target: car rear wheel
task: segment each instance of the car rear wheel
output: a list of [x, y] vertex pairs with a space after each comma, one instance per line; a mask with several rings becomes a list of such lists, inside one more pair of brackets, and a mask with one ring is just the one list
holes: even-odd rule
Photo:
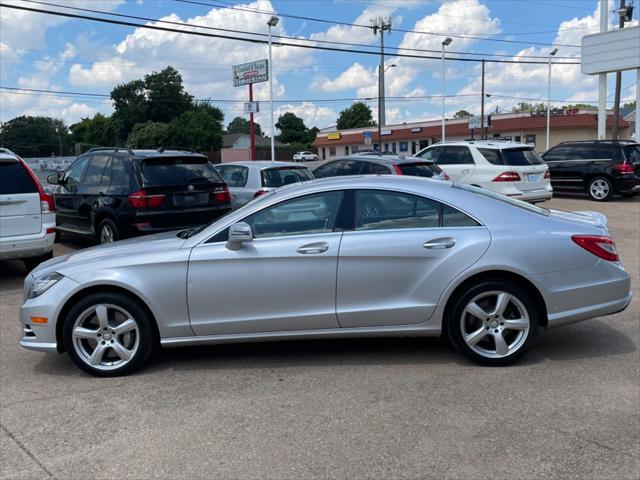
[[109, 218], [105, 218], [100, 222], [98, 230], [98, 240], [100, 244], [116, 242], [120, 238], [120, 234], [117, 226], [115, 222]]
[[539, 324], [539, 314], [534, 301], [529, 293], [519, 287], [503, 281], [488, 281], [468, 288], [455, 303], [448, 321], [448, 334], [451, 341], [460, 352], [476, 363], [489, 366], [504, 366], [514, 363], [526, 354], [534, 344]]
[[599, 201], [606, 201], [610, 199], [613, 195], [614, 191], [613, 186], [608, 178], [604, 177], [596, 177], [589, 182], [587, 190], [589, 195], [592, 200]]
[[73, 362], [81, 369], [95, 376], [104, 377], [126, 375], [138, 369], [149, 357], [156, 343], [156, 337], [152, 319], [145, 309], [140, 304], [123, 294], [111, 292], [103, 292], [89, 295], [74, 306], [65, 319], [63, 327], [63, 337], [65, 348]]

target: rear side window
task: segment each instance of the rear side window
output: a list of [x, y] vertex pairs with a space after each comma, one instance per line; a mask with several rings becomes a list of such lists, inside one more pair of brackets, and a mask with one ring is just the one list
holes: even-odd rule
[[441, 173], [441, 169], [435, 165], [427, 162], [423, 162], [419, 163], [402, 164], [399, 164], [398, 166], [403, 175], [423, 177], [432, 177]]
[[499, 194], [486, 189], [470, 185], [460, 184], [454, 184], [453, 187], [461, 190], [465, 190], [503, 202], [519, 208], [533, 212], [541, 215], [548, 216], [550, 215], [550, 210], [536, 206], [527, 202], [512, 198], [505, 195]]
[[478, 150], [487, 161], [492, 164], [497, 165], [503, 165], [502, 159], [498, 150], [492, 149], [478, 148]]
[[97, 185], [101, 183], [101, 179], [107, 165], [109, 159], [109, 155], [94, 155], [91, 159], [85, 175], [84, 182], [82, 183], [89, 185]]
[[366, 166], [364, 168], [361, 173], [366, 174], [383, 174], [383, 175], [392, 173], [390, 169], [387, 166], [376, 163], [370, 162], [366, 162]]
[[181, 185], [204, 180], [215, 183], [223, 183], [222, 179], [208, 159], [201, 157], [160, 157], [146, 159], [141, 162], [141, 171], [143, 179], [145, 185], [149, 186], [154, 185]]
[[125, 159], [118, 157], [112, 157], [111, 164], [111, 172], [110, 185], [130, 185], [130, 180], [129, 165]]
[[624, 152], [629, 163], [640, 163], [640, 145], [631, 145], [629, 146], [625, 146], [624, 148]]
[[262, 187], [269, 188], [275, 188], [286, 185], [312, 179], [314, 178], [310, 171], [306, 168], [296, 168], [285, 167], [281, 168], [272, 168], [261, 170]]
[[12, 160], [7, 162], [0, 159], [0, 195], [36, 193], [38, 193], [37, 187], [30, 174], [22, 164], [21, 162]]
[[617, 145], [601, 145], [599, 149], [600, 153], [599, 158], [610, 159], [617, 163], [625, 161], [622, 155], [621, 147]]
[[536, 151], [532, 149], [522, 148], [520, 149], [506, 149], [501, 151], [502, 160], [505, 165], [514, 166], [523, 166], [543, 164], [545, 162]]
[[229, 187], [243, 187], [246, 185], [248, 174], [248, 168], [243, 166], [235, 165], [228, 165], [226, 166], [218, 166], [217, 169], [225, 182]]
[[441, 165], [470, 164], [474, 164], [473, 157], [472, 159], [471, 153], [468, 147], [460, 146], [446, 146], [443, 153], [439, 155], [437, 163]]

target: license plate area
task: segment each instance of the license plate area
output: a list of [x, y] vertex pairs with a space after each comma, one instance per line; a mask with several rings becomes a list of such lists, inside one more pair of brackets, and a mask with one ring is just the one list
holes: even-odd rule
[[528, 182], [536, 182], [540, 181], [541, 174], [528, 174], [527, 177]]
[[177, 208], [188, 208], [192, 207], [205, 206], [210, 203], [210, 194], [207, 192], [203, 193], [199, 193], [177, 194], [173, 196], [173, 206]]

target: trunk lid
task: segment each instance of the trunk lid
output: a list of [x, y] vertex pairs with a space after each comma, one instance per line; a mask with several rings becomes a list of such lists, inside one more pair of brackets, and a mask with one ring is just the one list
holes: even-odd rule
[[608, 220], [606, 216], [599, 212], [593, 211], [576, 211], [570, 212], [550, 209], [550, 217], [560, 220], [567, 221], [577, 224], [602, 229], [607, 233], [609, 232], [608, 225]]

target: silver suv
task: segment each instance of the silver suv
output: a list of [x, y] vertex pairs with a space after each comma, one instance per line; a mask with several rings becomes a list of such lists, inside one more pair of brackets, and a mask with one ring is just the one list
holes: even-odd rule
[[45, 192], [35, 174], [22, 159], [11, 153], [0, 152], [0, 260], [17, 259], [23, 260], [29, 271], [43, 261], [51, 258], [55, 239], [55, 206], [53, 197]]

